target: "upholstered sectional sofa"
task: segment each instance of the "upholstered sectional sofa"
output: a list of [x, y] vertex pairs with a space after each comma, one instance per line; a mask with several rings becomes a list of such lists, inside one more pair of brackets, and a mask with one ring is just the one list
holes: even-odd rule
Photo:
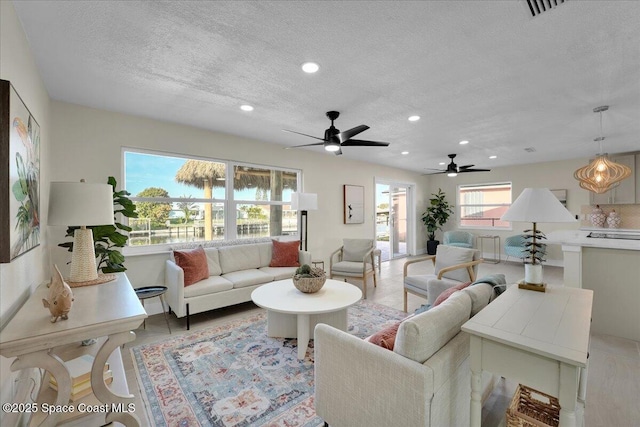
[[[166, 299], [171, 309], [178, 318], [187, 317], [187, 329], [190, 328], [189, 315], [250, 301], [252, 291], [261, 285], [272, 281], [285, 279], [293, 276], [297, 266], [272, 267], [274, 242], [265, 242], [242, 244], [235, 244], [230, 246], [212, 247], [203, 248], [206, 258], [207, 277], [192, 284], [185, 285], [185, 270], [176, 263], [175, 252], [171, 252], [170, 259], [166, 261], [165, 278], [165, 284], [167, 288]], [[298, 251], [296, 247], [297, 265], [311, 264], [311, 253], [304, 251]], [[290, 242], [294, 247], [296, 242]]]
[[[464, 323], [488, 304], [494, 294], [492, 285], [482, 283], [454, 292], [441, 304], [404, 320], [397, 329], [393, 351], [323, 324], [317, 325], [315, 329], [315, 404], [317, 414], [333, 427], [410, 426], [468, 426], [470, 418], [470, 373], [469, 360], [470, 336], [460, 329]], [[491, 393], [495, 377], [486, 372], [483, 377], [484, 399]]]

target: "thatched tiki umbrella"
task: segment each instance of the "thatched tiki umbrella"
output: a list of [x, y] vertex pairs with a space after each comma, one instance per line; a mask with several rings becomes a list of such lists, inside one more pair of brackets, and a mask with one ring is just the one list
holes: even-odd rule
[[[297, 177], [296, 173], [254, 168], [250, 167], [236, 166], [234, 173], [234, 188], [239, 191], [248, 188], [258, 188], [262, 190], [269, 190], [271, 194], [270, 201], [281, 201], [283, 188], [287, 186], [295, 191], [297, 187]], [[210, 199], [212, 195], [212, 187], [225, 187], [225, 164], [195, 160], [188, 160], [176, 173], [176, 181], [204, 189], [204, 198]], [[282, 234], [282, 205], [270, 205], [270, 235], [278, 235]], [[205, 239], [210, 241], [212, 237], [211, 222], [212, 213], [210, 203], [205, 203]]]
[[[175, 180], [181, 183], [196, 187], [200, 189], [204, 189], [204, 199], [212, 199], [212, 188], [215, 186], [224, 186], [224, 179], [226, 174], [225, 165], [218, 163], [195, 160], [189, 160], [176, 172]], [[204, 203], [205, 240], [212, 240], [212, 207], [211, 203]]]

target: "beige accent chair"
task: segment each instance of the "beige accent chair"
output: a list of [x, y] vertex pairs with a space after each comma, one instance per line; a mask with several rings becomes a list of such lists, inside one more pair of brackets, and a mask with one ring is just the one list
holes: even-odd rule
[[373, 279], [374, 287], [377, 287], [377, 283], [374, 259], [375, 243], [373, 239], [343, 239], [343, 245], [331, 254], [330, 259], [330, 266], [329, 270], [331, 280], [335, 277], [343, 277], [345, 281], [349, 278], [356, 278], [363, 280], [363, 298], [366, 299], [367, 283], [367, 277], [373, 274]]
[[[438, 245], [435, 255], [424, 256], [407, 261], [404, 265], [403, 277], [404, 289], [404, 311], [407, 312], [407, 304], [408, 292], [428, 299], [428, 304], [432, 305], [439, 294], [451, 287], [463, 283], [476, 280], [479, 265], [483, 260], [478, 250], [445, 245]], [[435, 274], [409, 275], [409, 265], [429, 260], [433, 261], [435, 268]]]

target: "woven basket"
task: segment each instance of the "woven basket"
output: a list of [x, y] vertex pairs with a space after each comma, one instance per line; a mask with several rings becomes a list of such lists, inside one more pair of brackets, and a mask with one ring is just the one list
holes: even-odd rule
[[316, 277], [310, 277], [312, 278], [305, 277], [297, 278], [297, 276], [293, 276], [292, 280], [295, 287], [299, 290], [304, 293], [314, 293], [319, 291], [323, 286], [326, 280], [326, 276]]
[[560, 407], [558, 399], [549, 395], [519, 384], [519, 385], [509, 406], [506, 413], [507, 427], [557, 427], [559, 424], [559, 415]]

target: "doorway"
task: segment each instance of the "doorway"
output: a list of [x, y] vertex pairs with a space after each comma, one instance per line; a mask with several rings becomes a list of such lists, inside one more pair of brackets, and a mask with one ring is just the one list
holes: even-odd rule
[[410, 218], [409, 209], [411, 196], [411, 186], [406, 184], [387, 182], [376, 180], [376, 247], [381, 250], [381, 260], [386, 261], [393, 259], [404, 257], [408, 255], [408, 234]]

